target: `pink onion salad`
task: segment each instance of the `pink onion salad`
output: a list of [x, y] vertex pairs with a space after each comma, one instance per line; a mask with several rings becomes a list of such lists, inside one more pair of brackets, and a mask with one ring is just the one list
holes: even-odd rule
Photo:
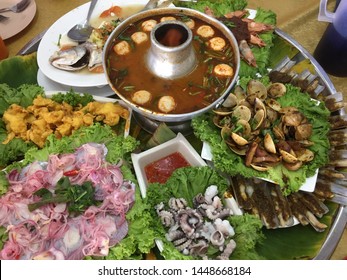
[[[128, 224], [126, 220], [126, 213], [131, 209], [135, 199], [135, 185], [131, 182], [124, 179], [120, 168], [121, 163], [113, 165], [104, 160], [107, 153], [106, 145], [90, 143], [82, 146], [73, 153], [58, 155], [50, 155], [47, 162], [34, 162], [21, 170], [12, 170], [8, 175], [10, 186], [8, 192], [0, 198], [0, 225], [6, 227], [9, 237], [0, 253], [0, 259], [82, 259], [87, 256], [108, 256], [109, 248], [114, 246], [126, 236], [128, 231]], [[94, 188], [94, 198], [97, 203], [88, 207], [80, 215], [70, 215], [67, 203], [48, 203], [30, 212], [28, 206], [42, 199], [34, 193], [44, 187], [53, 194], [58, 181], [64, 176], [68, 176], [71, 184], [80, 185], [86, 182], [91, 182]]]

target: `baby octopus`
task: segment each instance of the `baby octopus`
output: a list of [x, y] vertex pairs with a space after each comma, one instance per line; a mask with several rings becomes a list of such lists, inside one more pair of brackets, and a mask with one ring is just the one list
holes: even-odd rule
[[168, 202], [168, 207], [166, 208], [164, 202], [159, 203], [155, 209], [164, 227], [168, 229], [165, 237], [169, 241], [183, 254], [204, 259], [208, 259], [207, 252], [210, 246], [217, 248], [219, 252], [215, 259], [228, 259], [236, 247], [236, 243], [232, 238], [235, 233], [227, 218], [233, 214], [232, 210], [223, 206], [222, 200], [218, 195], [218, 187], [215, 185], [211, 185], [206, 190], [204, 194], [200, 193], [193, 198], [193, 208], [189, 207], [187, 201], [183, 198], [176, 198], [172, 197]]

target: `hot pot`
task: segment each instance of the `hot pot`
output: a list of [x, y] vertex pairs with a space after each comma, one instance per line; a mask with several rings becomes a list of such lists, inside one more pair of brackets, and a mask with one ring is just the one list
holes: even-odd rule
[[[153, 132], [159, 123], [164, 122], [170, 126], [173, 130], [184, 132], [190, 125], [190, 120], [194, 117], [203, 113], [209, 110], [220, 106], [229, 94], [237, 79], [240, 65], [240, 56], [237, 42], [233, 34], [224, 24], [213, 18], [195, 10], [184, 8], [161, 8], [140, 12], [126, 19], [119, 24], [110, 35], [104, 47], [103, 54], [103, 67], [109, 84], [112, 89], [127, 105], [133, 109], [134, 117], [143, 128], [148, 131]], [[218, 97], [210, 103], [199, 109], [181, 113], [162, 112], [155, 110], [146, 108], [140, 104], [136, 103], [130, 98], [121, 93], [120, 89], [114, 82], [110, 74], [111, 70], [108, 64], [111, 53], [114, 52], [115, 41], [119, 39], [119, 35], [132, 25], [139, 25], [139, 22], [159, 16], [168, 17], [169, 15], [197, 19], [201, 23], [210, 26], [221, 34], [233, 52], [233, 74], [228, 81], [222, 91], [218, 93]], [[149, 72], [161, 79], [174, 80], [187, 75], [192, 72], [203, 62], [196, 59], [192, 46], [192, 42], [195, 36], [191, 32], [190, 28], [174, 19], [163, 22], [159, 22], [148, 34], [150, 47], [138, 62], [145, 65]], [[177, 29], [182, 29], [183, 41], [178, 45], [170, 46], [160, 43], [158, 37], [168, 28], [173, 26]], [[126, 70], [131, 73], [133, 68]]]

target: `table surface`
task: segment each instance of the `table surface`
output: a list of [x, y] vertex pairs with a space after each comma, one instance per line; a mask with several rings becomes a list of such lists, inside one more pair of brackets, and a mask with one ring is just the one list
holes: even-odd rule
[[[319, 1], [315, 0], [289, 0], [285, 1], [271, 0], [248, 0], [248, 7], [255, 9], [259, 7], [265, 9], [274, 11], [277, 15], [277, 27], [284, 31], [292, 37], [310, 53], [313, 53], [315, 48], [327, 26], [327, 23], [317, 21], [318, 9]], [[76, 7], [88, 2], [88, 0], [35, 0], [37, 7], [37, 12], [32, 22], [21, 32], [5, 41], [6, 46], [8, 47], [10, 56], [15, 56], [23, 46], [33, 38], [45, 30], [64, 14]], [[347, 228], [340, 241], [331, 258], [335, 260], [341, 259], [347, 256]], [[347, 100], [347, 78], [340, 78], [329, 76], [337, 91], [344, 93], [345, 100]], [[329, 1], [329, 9], [332, 10], [335, 1]]]

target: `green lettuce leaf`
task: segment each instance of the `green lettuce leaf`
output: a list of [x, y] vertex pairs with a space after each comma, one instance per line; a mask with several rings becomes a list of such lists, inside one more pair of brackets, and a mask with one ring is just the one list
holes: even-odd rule
[[131, 210], [127, 213], [126, 217], [129, 224], [129, 230], [127, 236], [118, 244], [110, 249], [109, 255], [105, 259], [114, 259], [118, 260], [131, 259], [142, 259], [144, 254], [148, 254], [155, 245], [154, 241], [155, 237], [155, 231], [152, 226], [153, 224], [153, 219], [150, 213], [149, 209], [149, 205], [144, 203], [142, 199], [138, 187], [136, 193], [135, 203]]
[[178, 6], [185, 7], [197, 10], [201, 12], [204, 12], [206, 7], [208, 7], [212, 10], [213, 10], [215, 15], [218, 17], [218, 16], [222, 16], [227, 13], [232, 11], [241, 10], [245, 9], [247, 5], [247, 1], [245, 0], [200, 0], [195, 2], [191, 1], [174, 1], [175, 6]]
[[8, 236], [6, 227], [0, 226], [0, 250], [2, 250], [4, 245], [8, 239]]
[[[273, 41], [275, 36], [272, 30], [267, 32], [264, 32], [259, 34], [260, 39], [266, 44], [264, 47], [260, 47], [252, 45], [250, 47], [254, 56], [256, 60], [257, 68], [249, 66], [244, 60], [241, 60], [239, 76], [242, 77], [254, 77], [258, 74], [263, 75], [267, 73], [267, 69], [271, 61], [269, 61], [271, 48], [273, 47]], [[275, 13], [271, 11], [258, 8], [256, 14], [255, 21], [275, 26], [277, 21]]]
[[17, 104], [24, 107], [31, 105], [33, 100], [39, 95], [43, 95], [44, 91], [42, 87], [37, 85], [24, 84], [19, 86], [18, 88], [13, 88], [6, 84], [0, 84], [0, 115], [2, 116], [11, 104]]
[[131, 136], [124, 138], [124, 136], [115, 134], [110, 126], [99, 124], [101, 123], [94, 123], [93, 125], [81, 128], [73, 132], [72, 136], [65, 136], [59, 139], [53, 135], [48, 136], [45, 146], [41, 149], [35, 146], [29, 149], [26, 153], [23, 160], [12, 164], [7, 167], [7, 171], [17, 167], [24, 166], [36, 160], [42, 161], [46, 161], [50, 154], [56, 154], [73, 152], [77, 148], [84, 144], [92, 142], [99, 143], [105, 143], [105, 144], [109, 151], [106, 158], [109, 162], [114, 163], [119, 161], [125, 157], [130, 157], [129, 152], [133, 151], [139, 144], [137, 140]]
[[256, 248], [262, 244], [265, 240], [265, 237], [262, 233], [263, 224], [262, 224], [261, 220], [257, 218], [253, 215], [245, 214], [241, 216], [232, 216], [229, 220], [235, 231], [235, 235], [234, 239], [237, 245], [237, 246], [234, 252], [231, 256], [231, 259], [240, 260], [258, 260], [265, 258], [257, 252]]
[[1, 171], [0, 172], [0, 196], [6, 193], [8, 189], [9, 183], [6, 176], [6, 174], [3, 170]]
[[1, 144], [7, 137], [7, 133], [4, 122], [0, 119], [0, 167], [4, 167], [10, 163], [14, 161], [21, 160], [24, 156], [26, 151], [31, 148], [35, 146], [33, 143], [29, 142], [25, 142], [24, 140], [17, 138], [12, 139], [9, 143], [5, 144]]

